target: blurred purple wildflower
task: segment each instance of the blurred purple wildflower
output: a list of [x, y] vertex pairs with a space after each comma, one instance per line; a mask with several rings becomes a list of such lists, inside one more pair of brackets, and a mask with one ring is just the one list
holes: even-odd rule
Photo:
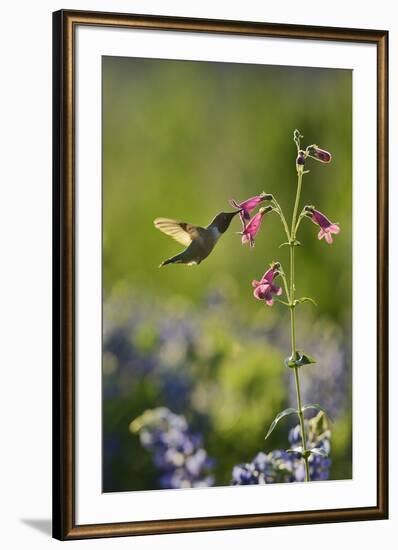
[[130, 430], [139, 434], [141, 445], [151, 453], [153, 463], [160, 472], [159, 487], [168, 489], [210, 486], [214, 485], [214, 477], [207, 472], [214, 464], [213, 459], [209, 458], [206, 451], [202, 446], [202, 439], [200, 434], [192, 433], [184, 416], [175, 414], [165, 407], [161, 407], [154, 409], [148, 410], [130, 424]]
[[261, 452], [256, 455], [251, 463], [240, 464], [235, 466], [232, 471], [232, 476], [231, 485], [246, 485], [278, 483], [295, 481], [293, 470], [294, 462], [290, 454], [285, 451], [274, 451], [268, 454]]
[[[330, 430], [328, 429], [324, 415], [322, 413], [305, 422], [307, 439], [307, 449], [320, 449], [329, 455], [331, 448], [330, 440], [331, 436]], [[316, 454], [311, 454], [309, 458], [310, 479], [313, 481], [321, 481], [329, 479], [330, 472], [331, 460], [329, 456], [323, 456]], [[293, 447], [301, 446], [301, 427], [298, 425], [290, 430], [288, 437], [290, 445]], [[305, 481], [305, 470], [299, 455], [295, 453], [291, 453], [294, 457], [296, 461], [299, 461], [295, 469], [295, 473], [296, 481]]]
[[[351, 408], [351, 397], [350, 386], [352, 361], [350, 343], [351, 339], [350, 334], [351, 327], [347, 326], [342, 330], [324, 318], [314, 322], [302, 325], [303, 347], [312, 349], [314, 355], [318, 360], [319, 364], [318, 368], [313, 370], [310, 377], [302, 377], [301, 389], [303, 401], [321, 403], [334, 419], [348, 415]], [[290, 399], [295, 399], [296, 393], [294, 381], [289, 376], [287, 383], [290, 387]], [[280, 339], [280, 346], [284, 344], [279, 331], [273, 338]]]
[[[263, 484], [287, 482], [301, 482], [305, 480], [305, 471], [304, 464], [298, 453], [276, 450], [267, 454], [263, 452], [258, 453], [250, 463], [235, 465], [232, 471], [231, 485], [242, 485]], [[320, 449], [329, 454], [330, 450], [330, 432], [325, 424], [324, 415], [319, 415], [305, 423], [309, 449], [315, 448]], [[311, 454], [309, 459], [310, 477], [311, 481], [320, 481], [329, 479], [331, 459], [325, 456]], [[290, 445], [295, 447], [301, 445], [301, 429], [299, 424], [290, 430], [288, 438]]]

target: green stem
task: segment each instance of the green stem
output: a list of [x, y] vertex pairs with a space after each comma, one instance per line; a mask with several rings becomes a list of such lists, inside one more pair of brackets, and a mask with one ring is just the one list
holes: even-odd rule
[[[300, 199], [302, 183], [302, 173], [298, 172], [298, 182], [295, 203], [293, 212], [290, 236], [290, 294], [290, 298], [289, 300], [293, 305], [295, 296], [295, 247], [294, 242], [296, 238], [296, 229], [297, 231], [296, 223], [297, 215]], [[302, 403], [301, 396], [299, 375], [298, 371], [299, 367], [294, 367], [297, 402], [297, 411], [299, 416], [301, 431], [302, 445], [306, 472], [305, 481], [310, 481], [306, 439], [304, 416], [302, 410]], [[292, 356], [294, 360], [297, 351], [296, 342], [295, 311], [294, 305], [290, 310], [291, 326], [291, 340]]]
[[282, 278], [283, 281], [286, 294], [289, 304], [291, 304], [290, 296], [290, 292], [289, 290], [287, 281], [286, 276], [284, 272], [281, 272], [280, 274]]
[[[295, 320], [295, 306], [291, 306], [290, 310], [291, 330], [291, 354], [293, 361], [295, 356], [297, 350], [296, 349], [296, 341]], [[292, 304], [291, 299], [290, 302]]]
[[[294, 265], [294, 246], [293, 241], [289, 243], [290, 257], [290, 302], [292, 303], [294, 302], [295, 286], [294, 278], [295, 274]], [[294, 341], [292, 338], [292, 346], [293, 344], [293, 340], [295, 343], [295, 338]]]
[[298, 182], [296, 196], [294, 208], [293, 213], [291, 229], [291, 240], [295, 241], [294, 240], [296, 236], [296, 221], [297, 215], [300, 199], [301, 194], [302, 180], [303, 176], [302, 172], [298, 172]]
[[306, 474], [305, 475], [305, 481], [310, 481], [309, 466], [307, 453], [306, 438], [304, 419], [304, 416], [302, 410], [302, 405], [300, 389], [300, 383], [299, 378], [298, 367], [294, 368], [296, 386], [296, 390], [298, 409], [298, 413], [300, 421], [301, 432], [303, 451], [304, 455], [305, 469]]
[[290, 234], [287, 222], [281, 207], [274, 197], [272, 201], [275, 207], [275, 211], [280, 217], [285, 230], [285, 231], [288, 241], [290, 241]]
[[294, 232], [295, 234], [296, 235], [301, 222], [304, 217], [306, 217], [305, 213], [302, 212], [299, 216], [296, 224]]

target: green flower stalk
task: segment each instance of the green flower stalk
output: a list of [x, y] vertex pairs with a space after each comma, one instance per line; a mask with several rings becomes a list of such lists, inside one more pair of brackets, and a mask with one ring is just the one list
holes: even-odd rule
[[[299, 131], [295, 130], [293, 136], [297, 149], [296, 165], [297, 175], [297, 187], [290, 226], [280, 205], [274, 197], [270, 195], [272, 210], [277, 213], [281, 220], [287, 239], [281, 246], [285, 245], [289, 246], [289, 269], [287, 275], [280, 262], [273, 262], [260, 281], [253, 280], [252, 285], [255, 289], [253, 293], [255, 298], [264, 301], [267, 306], [273, 306], [275, 296], [277, 301], [290, 309], [291, 355], [285, 361], [285, 365], [293, 370], [296, 390], [297, 408], [289, 408], [279, 413], [275, 418], [268, 431], [266, 438], [271, 434], [280, 420], [288, 415], [294, 414], [298, 415], [301, 434], [301, 446], [287, 450], [298, 454], [305, 463], [305, 481], [310, 481], [309, 457], [319, 451], [309, 447], [305, 424], [304, 414], [305, 410], [314, 409], [326, 413], [324, 409], [318, 404], [303, 405], [301, 395], [299, 370], [302, 366], [316, 363], [315, 359], [297, 348], [296, 329], [296, 308], [300, 303], [309, 302], [316, 304], [312, 298], [306, 297], [296, 298], [295, 269], [295, 251], [297, 246], [301, 244], [297, 239], [297, 233], [302, 219], [309, 218], [320, 228], [318, 239], [325, 237], [325, 242], [332, 244], [332, 234], [338, 234], [340, 230], [338, 224], [332, 222], [323, 214], [318, 211], [312, 206], [305, 206], [299, 214], [303, 180], [304, 175], [309, 172], [304, 169], [308, 157], [328, 164], [332, 158], [331, 154], [315, 145], [308, 146], [304, 151], [301, 147], [301, 140], [302, 136]], [[279, 276], [282, 280], [287, 302], [278, 298], [283, 293], [282, 288], [275, 285], [274, 279]], [[244, 222], [246, 227], [251, 224], [247, 215]], [[237, 207], [245, 203], [236, 203]]]

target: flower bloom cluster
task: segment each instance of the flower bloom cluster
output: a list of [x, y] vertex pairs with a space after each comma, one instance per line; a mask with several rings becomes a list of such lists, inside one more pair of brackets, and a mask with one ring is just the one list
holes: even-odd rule
[[213, 464], [213, 460], [209, 458], [206, 451], [202, 446], [202, 439], [200, 435], [191, 432], [184, 416], [175, 414], [165, 407], [160, 407], [145, 412], [130, 424], [130, 431], [139, 432], [140, 441], [144, 448], [151, 452], [153, 463], [160, 472], [159, 484], [160, 488], [186, 488], [206, 486], [212, 486], [215, 478], [207, 473]]
[[[301, 482], [305, 480], [305, 468], [299, 453], [277, 450], [267, 454], [263, 452], [258, 453], [251, 462], [234, 466], [232, 473], [231, 485], [241, 485], [264, 484], [286, 482]], [[330, 453], [330, 430], [319, 424], [325, 421], [319, 415], [306, 422], [306, 430], [308, 449], [320, 449], [326, 453]], [[327, 480], [330, 474], [331, 458], [316, 454], [311, 454], [309, 460], [310, 477], [311, 481]], [[290, 445], [295, 447], [301, 445], [301, 429], [299, 424], [290, 430], [288, 437]]]
[[[253, 196], [240, 202], [234, 199], [230, 199], [230, 203], [234, 208], [238, 209], [242, 225], [241, 238], [243, 244], [249, 243], [250, 247], [254, 247], [256, 236], [261, 226], [264, 214], [273, 210], [273, 206], [269, 205], [265, 207], [261, 207], [258, 212], [251, 217], [251, 213], [264, 201], [271, 201], [275, 204], [273, 195], [263, 192], [258, 195]], [[303, 174], [307, 157], [309, 157], [323, 163], [330, 163], [332, 159], [332, 155], [327, 151], [320, 148], [314, 144], [308, 146], [305, 150], [299, 149], [299, 140], [300, 136], [297, 130], [294, 138], [298, 146], [298, 154], [296, 160], [296, 166], [299, 174]], [[320, 227], [318, 235], [318, 239], [324, 238], [328, 244], [333, 243], [332, 234], [338, 234], [340, 231], [339, 225], [330, 221], [325, 215], [318, 211], [313, 207], [306, 207], [304, 214], [311, 218], [314, 223]]]
[[249, 198], [242, 202], [238, 203], [235, 199], [231, 199], [230, 203], [232, 206], [240, 211], [239, 213], [242, 224], [242, 244], [250, 243], [250, 247], [253, 247], [255, 243], [255, 238], [260, 228], [264, 214], [272, 210], [272, 206], [262, 207], [251, 219], [250, 214], [256, 207], [264, 201], [269, 201], [273, 199], [272, 195], [262, 192], [261, 194]]

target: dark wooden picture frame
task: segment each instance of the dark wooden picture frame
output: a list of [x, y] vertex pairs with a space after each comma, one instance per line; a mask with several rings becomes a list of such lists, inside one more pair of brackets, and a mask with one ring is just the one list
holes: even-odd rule
[[[388, 92], [388, 31], [303, 26], [245, 22], [72, 11], [62, 11], [53, 14], [53, 264], [53, 537], [63, 540], [104, 537], [185, 532], [362, 520], [386, 519], [388, 515], [388, 367], [387, 361], [388, 335]], [[377, 48], [377, 132], [378, 242], [377, 323], [377, 506], [370, 507], [244, 515], [85, 525], [77, 525], [75, 521], [75, 469], [74, 464], [75, 442], [74, 432], [75, 420], [75, 362], [75, 223], [74, 142], [75, 113], [74, 94], [75, 32], [78, 25], [100, 26], [228, 34], [374, 44]]]

